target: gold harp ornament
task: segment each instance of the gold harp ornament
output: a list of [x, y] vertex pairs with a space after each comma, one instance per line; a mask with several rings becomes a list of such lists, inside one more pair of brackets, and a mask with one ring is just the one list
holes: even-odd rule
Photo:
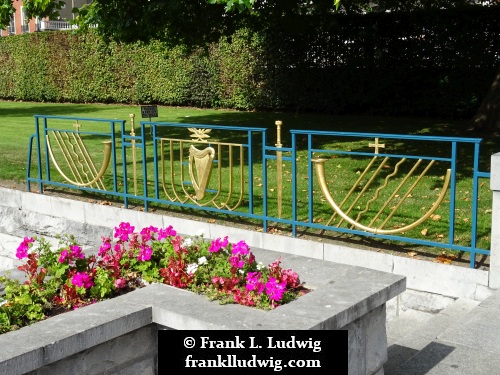
[[[215, 157], [215, 149], [211, 147], [208, 147], [203, 150], [200, 150], [191, 145], [189, 149], [189, 173], [196, 195], [196, 199], [199, 200], [203, 199], [210, 180], [213, 165], [213, 161]], [[195, 173], [194, 169], [196, 169], [196, 177]]]

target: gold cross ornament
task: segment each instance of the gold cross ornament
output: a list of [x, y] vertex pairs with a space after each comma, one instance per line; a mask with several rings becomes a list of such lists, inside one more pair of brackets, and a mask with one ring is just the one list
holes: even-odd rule
[[379, 142], [379, 138], [375, 138], [375, 143], [369, 143], [369, 147], [374, 147], [375, 149], [375, 154], [378, 154], [379, 152], [379, 148], [385, 148], [385, 144], [380, 144]]

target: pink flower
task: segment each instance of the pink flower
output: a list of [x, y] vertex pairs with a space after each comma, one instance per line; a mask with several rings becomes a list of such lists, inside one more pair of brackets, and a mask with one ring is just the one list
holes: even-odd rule
[[246, 279], [247, 281], [246, 287], [245, 287], [247, 291], [253, 291], [255, 290], [258, 294], [262, 293], [265, 287], [265, 285], [259, 281], [261, 274], [260, 272], [248, 272]]
[[158, 233], [158, 240], [161, 240], [168, 237], [172, 236], [176, 236], [176, 232], [171, 225], [164, 229], [160, 229]]
[[243, 268], [246, 262], [237, 255], [231, 255], [228, 260], [231, 265], [236, 268]]
[[153, 232], [154, 233], [158, 233], [158, 228], [151, 226], [147, 228], [143, 228], [140, 233], [142, 237], [142, 241], [145, 242], [151, 240]]
[[219, 239], [221, 238], [216, 238], [218, 239], [212, 241], [210, 246], [209, 249], [210, 252], [217, 252], [222, 248], [227, 246], [228, 244], [228, 236], [224, 237], [224, 240]]
[[34, 238], [30, 237], [24, 237], [24, 239], [18, 247], [16, 252], [16, 256], [18, 259], [22, 259], [27, 257], [28, 256], [29, 244], [33, 242], [34, 242]]
[[72, 277], [71, 281], [74, 285], [79, 287], [83, 287], [87, 289], [91, 287], [95, 285], [94, 284], [92, 277], [85, 272], [78, 272]]
[[280, 282], [274, 278], [270, 278], [268, 282], [266, 284], [266, 293], [272, 301], [279, 301], [282, 299], [284, 291], [286, 286], [286, 282]]
[[249, 252], [249, 247], [243, 240], [233, 245], [232, 250], [232, 254], [237, 255], [247, 255]]
[[152, 253], [152, 248], [148, 246], [143, 246], [145, 245], [141, 246], [141, 250], [140, 253], [137, 258], [140, 261], [147, 261], [151, 259]]
[[135, 227], [130, 225], [128, 222], [123, 222], [119, 224], [119, 228], [115, 227], [115, 232], [114, 236], [115, 238], [119, 238], [122, 242], [126, 242], [129, 238], [129, 234], [133, 234]]
[[75, 259], [77, 258], [82, 259], [86, 258], [85, 257], [84, 253], [82, 251], [81, 247], [77, 245], [74, 245], [70, 247], [70, 256]]
[[111, 239], [109, 238], [104, 238], [103, 236], [102, 240], [103, 240], [102, 246], [101, 244], [98, 255], [100, 256], [104, 256], [104, 255], [107, 251], [111, 249]]
[[60, 256], [58, 260], [59, 263], [64, 263], [66, 260], [68, 256], [68, 251], [69, 250], [65, 249], [61, 251]]
[[282, 270], [282, 281], [285, 281], [288, 287], [291, 288], [295, 288], [300, 284], [299, 275], [295, 272], [290, 269], [284, 269], [286, 270]]
[[119, 278], [115, 280], [114, 283], [115, 288], [120, 289], [126, 286], [126, 280], [122, 278]]

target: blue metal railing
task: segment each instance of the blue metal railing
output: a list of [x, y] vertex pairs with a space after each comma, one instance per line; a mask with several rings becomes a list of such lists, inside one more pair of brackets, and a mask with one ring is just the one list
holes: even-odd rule
[[[307, 145], [308, 165], [311, 166], [312, 154], [317, 153], [339, 155], [345, 154], [363, 156], [374, 156], [375, 153], [332, 150], [327, 150], [313, 147], [313, 137], [319, 138], [323, 137], [379, 139], [403, 141], [444, 143], [448, 145], [451, 151], [449, 157], [381, 153], [376, 155], [380, 157], [433, 160], [450, 163], [451, 171], [449, 207], [449, 230], [447, 243], [406, 237], [401, 235], [389, 235], [367, 232], [354, 229], [338, 228], [333, 228], [312, 222], [312, 211], [310, 211], [307, 224], [300, 222], [301, 226], [307, 225], [312, 228], [335, 231], [363, 236], [369, 236], [398, 241], [459, 251], [464, 251], [470, 253], [470, 267], [474, 269], [476, 254], [490, 255], [490, 250], [477, 248], [476, 243], [477, 234], [478, 190], [479, 178], [490, 178], [490, 173], [479, 171], [479, 145], [482, 139], [476, 138], [467, 138], [424, 136], [392, 134], [314, 131], [300, 130], [291, 130], [292, 136], [292, 145], [296, 145], [297, 136], [302, 135], [307, 137]], [[470, 246], [459, 245], [455, 244], [456, 202], [457, 150], [458, 144], [473, 144], [474, 148], [473, 155], [473, 174], [471, 224], [471, 242]], [[313, 207], [312, 202], [313, 198], [312, 193], [313, 170], [309, 167], [308, 171], [309, 189], [309, 207]]]
[[[93, 118], [87, 118], [63, 116], [34, 115], [35, 127], [35, 134], [30, 137], [28, 147], [28, 161], [26, 174], [27, 188], [29, 192], [31, 189], [31, 183], [37, 183], [42, 194], [45, 185], [49, 185], [67, 188], [71, 188], [89, 192], [102, 193], [124, 198], [124, 194], [118, 191], [117, 174], [117, 164], [116, 147], [117, 143], [116, 134], [118, 125], [121, 134], [125, 134], [125, 121]], [[51, 178], [52, 163], [50, 159], [49, 146], [47, 142], [47, 138], [50, 132], [61, 132], [65, 134], [73, 134], [78, 133], [83, 135], [99, 137], [111, 140], [111, 161], [113, 188], [112, 190], [96, 189], [96, 188], [77, 186], [66, 182], [56, 181]], [[70, 130], [60, 127], [48, 126], [49, 119], [55, 122], [64, 123], [71, 121], [75, 121], [99, 124], [97, 126], [108, 125], [109, 132], [95, 131], [84, 131]], [[32, 176], [32, 165], [33, 142], [35, 142], [36, 154], [36, 171], [37, 177]]]
[[[292, 235], [297, 236], [299, 230], [318, 230], [347, 235], [363, 236], [470, 253], [470, 268], [476, 267], [476, 255], [489, 256], [490, 250], [477, 247], [479, 179], [491, 177], [489, 173], [479, 171], [479, 146], [481, 139], [467, 138], [304, 130], [290, 130], [291, 146], [267, 146], [267, 128], [141, 121], [139, 134], [127, 134], [124, 120], [116, 120], [58, 116], [35, 115], [35, 133], [30, 137], [28, 145], [27, 186], [30, 191], [32, 183], [38, 183], [40, 192], [48, 185], [113, 196], [123, 201], [126, 208], [131, 200], [141, 202], [147, 212], [154, 205], [174, 206], [235, 216], [262, 221], [263, 230], [267, 232], [270, 224], [275, 223], [290, 226]], [[367, 196], [370, 183], [377, 186], [375, 197], [389, 182], [395, 184], [397, 168], [389, 165], [403, 158], [415, 163], [428, 162], [434, 167], [450, 169], [447, 218], [447, 236], [436, 240], [400, 233], [375, 229], [371, 232], [360, 229], [352, 219], [347, 226], [343, 219], [337, 224], [332, 221], [335, 215], [352, 215], [351, 209], [344, 209], [345, 212], [333, 212], [326, 202], [325, 196], [319, 193], [318, 171], [314, 170], [315, 161], [320, 157], [326, 158], [325, 169], [329, 175], [337, 168], [329, 160], [352, 167], [357, 162], [361, 171], [364, 167], [364, 158], [376, 162], [387, 160], [387, 165], [380, 164], [378, 170], [394, 170], [393, 175], [386, 175], [384, 184], [381, 177], [374, 173], [371, 181], [352, 187], [350, 191], [363, 191], [359, 196]], [[184, 193], [193, 191], [193, 182], [187, 179], [183, 168], [191, 168], [192, 161], [183, 160], [183, 147], [188, 144], [219, 147], [219, 151], [224, 147], [241, 149], [241, 160], [230, 152], [230, 163], [218, 154], [214, 162], [220, 173], [232, 173], [234, 159], [243, 164], [240, 175], [246, 180], [244, 198], [232, 208], [228, 204], [233, 188], [224, 186], [234, 178], [219, 176], [219, 183], [207, 189], [207, 195], [218, 196], [225, 189], [229, 191], [226, 206], [216, 200], [201, 202], [187, 194], [186, 199], [179, 199], [177, 192], [169, 196], [165, 184], [165, 168], [174, 169], [174, 161], [162, 162], [165, 152], [159, 146], [169, 142], [171, 157], [176, 154], [177, 175], [173, 172], [168, 178], [175, 179], [170, 186]], [[111, 142], [110, 176], [106, 175], [105, 179], [112, 182], [112, 188], [98, 188], [84, 185], [79, 186], [69, 183], [56, 174], [48, 140], [55, 135], [68, 142], [69, 146], [59, 145], [69, 153], [76, 153], [80, 141], [95, 144], [98, 139]], [[472, 177], [470, 217], [470, 243], [455, 240], [457, 216], [457, 186], [459, 172], [464, 173], [462, 164], [458, 162], [459, 148], [473, 146], [471, 171]], [[278, 160], [290, 168], [286, 182], [287, 200], [278, 211], [273, 167]], [[192, 129], [207, 129], [227, 140], [211, 138], [205, 141], [190, 139], [187, 132]], [[385, 147], [382, 152], [366, 148], [361, 141], [375, 139], [399, 144]], [[430, 142], [436, 144], [433, 155], [420, 155], [422, 142], [428, 147]], [[340, 183], [346, 179], [341, 177], [335, 182], [330, 179], [329, 189], [340, 195]], [[137, 171], [143, 181], [139, 191], [131, 191], [131, 180], [135, 184]], [[432, 183], [438, 179], [429, 177], [422, 172], [423, 177], [415, 180], [414, 184], [425, 179]], [[410, 214], [394, 215], [400, 221], [409, 219]], [[132, 161], [130, 151], [135, 148], [139, 156]], [[359, 198], [352, 198], [348, 193], [343, 200], [354, 200], [353, 207]], [[369, 200], [364, 211], [373, 211]], [[85, 125], [72, 128], [72, 121]], [[359, 218], [365, 212], [356, 206]], [[371, 174], [370, 166], [366, 168], [364, 173]], [[402, 143], [411, 145], [406, 150]], [[80, 157], [76, 157], [77, 162], [81, 163]], [[36, 162], [32, 163], [34, 153]], [[136, 161], [139, 167], [134, 169]]]

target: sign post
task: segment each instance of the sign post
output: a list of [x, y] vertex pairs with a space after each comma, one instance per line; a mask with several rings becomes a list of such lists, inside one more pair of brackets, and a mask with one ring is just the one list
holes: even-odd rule
[[152, 117], [158, 117], [158, 110], [157, 106], [151, 105], [147, 105], [149, 106], [141, 106], [141, 112], [142, 118], [149, 118], [150, 122]]
[[[142, 118], [149, 118], [149, 121], [151, 121], [151, 118], [154, 117], [158, 117], [158, 109], [156, 105], [148, 105], [144, 106], [141, 106], [141, 112]], [[152, 129], [150, 126], [150, 130], [152, 133]]]

